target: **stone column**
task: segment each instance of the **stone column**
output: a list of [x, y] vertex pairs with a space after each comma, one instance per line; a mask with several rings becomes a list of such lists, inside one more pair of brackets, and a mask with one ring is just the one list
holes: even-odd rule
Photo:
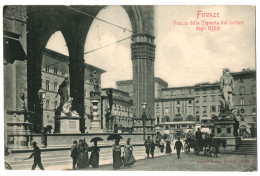
[[144, 33], [137, 33], [132, 36], [132, 44], [131, 44], [133, 68], [133, 104], [136, 110], [136, 116], [137, 118], [141, 118], [142, 112], [141, 103], [144, 101], [148, 102], [147, 103], [147, 112], [146, 112], [148, 115], [148, 108], [150, 108], [150, 111], [153, 118], [154, 118], [154, 65], [155, 53], [154, 36]]

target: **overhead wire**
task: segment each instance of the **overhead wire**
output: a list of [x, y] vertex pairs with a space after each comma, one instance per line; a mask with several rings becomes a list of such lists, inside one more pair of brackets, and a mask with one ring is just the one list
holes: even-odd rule
[[[98, 48], [85, 52], [84, 54], [88, 54], [92, 52], [96, 51], [109, 46], [113, 45], [117, 43], [119, 43], [126, 40], [131, 38], [131, 36], [126, 38], [125, 38], [112, 43]], [[60, 61], [49, 65], [47, 65], [41, 68], [42, 69], [46, 68], [47, 67], [55, 65], [69, 60], [70, 59], [64, 59]]]
[[[124, 30], [125, 31], [131, 32], [134, 33], [133, 31], [128, 29], [115, 24], [99, 18], [90, 14], [81, 11], [76, 9], [69, 6], [66, 7], [77, 12], [88, 16], [103, 22], [119, 28]], [[113, 43], [100, 47], [92, 50], [85, 53], [83, 54], [87, 54], [98, 50], [112, 45], [123, 41], [131, 38], [131, 36], [126, 38], [125, 38], [117, 41]], [[43, 69], [47, 67], [55, 65], [66, 61], [70, 59], [64, 59], [58, 62], [53, 64], [47, 65], [41, 68], [42, 69]]]

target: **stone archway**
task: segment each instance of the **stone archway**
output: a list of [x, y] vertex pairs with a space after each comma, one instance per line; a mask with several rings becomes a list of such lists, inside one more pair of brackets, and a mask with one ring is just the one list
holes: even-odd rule
[[[95, 17], [104, 6], [72, 6], [68, 7], [64, 6], [27, 6], [28, 16], [28, 34], [27, 38], [28, 50], [28, 57], [27, 55], [28, 64], [27, 68], [28, 72], [28, 109], [39, 113], [39, 102], [37, 93], [41, 86], [41, 66], [42, 52], [46, 45], [52, 33], [56, 31], [61, 31], [64, 37], [68, 47], [70, 63], [69, 65], [70, 81], [70, 95], [74, 98], [73, 105], [74, 108], [82, 118], [80, 127], [82, 134], [84, 131], [84, 96], [81, 95], [84, 94], [84, 47], [87, 34], [94, 19], [95, 18], [84, 15], [85, 12]], [[146, 101], [150, 109], [152, 117], [154, 117], [154, 70], [155, 48], [154, 41], [153, 6], [122, 6], [126, 11], [131, 22], [133, 31], [131, 49], [131, 56], [133, 64], [133, 98], [134, 106], [137, 111], [136, 113], [137, 117], [141, 117], [141, 102]], [[35, 122], [39, 121], [40, 119], [35, 118]]]

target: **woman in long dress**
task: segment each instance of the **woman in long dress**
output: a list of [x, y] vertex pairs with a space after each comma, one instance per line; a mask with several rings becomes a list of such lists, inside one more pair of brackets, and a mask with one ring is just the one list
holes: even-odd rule
[[113, 157], [113, 167], [114, 169], [118, 169], [122, 166], [121, 153], [121, 147], [119, 143], [120, 139], [115, 139], [115, 144], [112, 145]]
[[92, 150], [89, 162], [92, 167], [95, 168], [99, 167], [99, 155], [100, 149], [97, 145], [97, 141], [94, 142], [94, 147], [93, 145]]
[[89, 166], [88, 159], [88, 146], [86, 142], [82, 140], [80, 140], [78, 145], [77, 148], [78, 153], [79, 151], [79, 156], [77, 162], [77, 167], [80, 168], [85, 168]]
[[130, 146], [130, 137], [127, 141], [127, 143], [124, 147], [124, 165], [125, 167], [129, 167], [129, 166], [134, 164], [135, 160], [133, 156], [133, 148], [131, 144]]
[[170, 145], [171, 143], [169, 137], [166, 141], [166, 153], [168, 154], [172, 152], [172, 150]]

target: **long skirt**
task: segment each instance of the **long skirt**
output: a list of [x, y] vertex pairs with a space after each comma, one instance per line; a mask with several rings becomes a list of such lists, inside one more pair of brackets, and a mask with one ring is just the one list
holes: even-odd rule
[[86, 152], [81, 152], [79, 155], [77, 162], [77, 167], [80, 168], [85, 168], [89, 166], [88, 157], [88, 153], [87, 152], [85, 153]]
[[113, 151], [113, 168], [116, 169], [120, 168], [122, 165], [121, 155], [121, 151]]
[[95, 151], [96, 152], [92, 152], [90, 157], [89, 164], [92, 165], [93, 168], [95, 168], [99, 167], [99, 152]]
[[169, 146], [171, 145], [166, 145], [166, 153], [171, 153], [172, 151], [171, 147]]
[[133, 165], [135, 163], [135, 159], [132, 153], [133, 152], [125, 152], [124, 161], [124, 165], [126, 166]]

